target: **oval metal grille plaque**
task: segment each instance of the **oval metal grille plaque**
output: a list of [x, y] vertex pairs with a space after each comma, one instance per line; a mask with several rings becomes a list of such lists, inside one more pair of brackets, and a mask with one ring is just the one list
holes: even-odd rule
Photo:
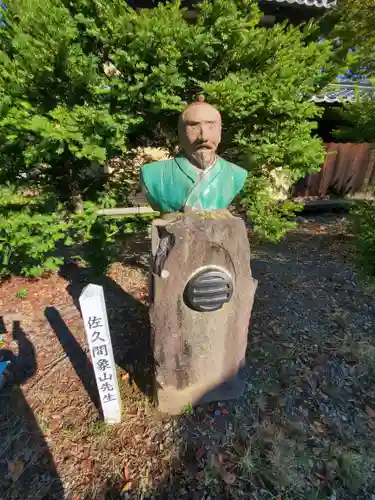
[[190, 308], [200, 312], [210, 312], [218, 310], [224, 305], [222, 304], [229, 302], [233, 294], [233, 284], [231, 276], [223, 271], [212, 267], [208, 267], [200, 271], [191, 278], [187, 284], [185, 290], [185, 301]]

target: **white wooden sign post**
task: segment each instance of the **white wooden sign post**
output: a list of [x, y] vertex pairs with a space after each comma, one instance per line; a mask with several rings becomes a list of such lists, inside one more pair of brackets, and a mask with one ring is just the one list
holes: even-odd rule
[[121, 422], [121, 402], [111, 339], [108, 322], [103, 289], [100, 285], [89, 284], [83, 291], [79, 299], [82, 314], [96, 380], [100, 397], [104, 419], [106, 423], [112, 424]]

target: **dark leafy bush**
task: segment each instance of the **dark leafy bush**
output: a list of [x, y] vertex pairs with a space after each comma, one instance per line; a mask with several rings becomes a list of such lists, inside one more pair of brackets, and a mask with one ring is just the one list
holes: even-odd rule
[[375, 276], [375, 199], [369, 200], [357, 201], [353, 206], [351, 210], [351, 219], [356, 237], [356, 246], [359, 262], [366, 271], [373, 276]]

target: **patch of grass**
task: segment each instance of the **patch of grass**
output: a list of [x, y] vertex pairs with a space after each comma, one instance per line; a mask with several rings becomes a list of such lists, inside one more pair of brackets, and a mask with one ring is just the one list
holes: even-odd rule
[[[375, 490], [375, 455], [367, 441], [372, 432], [362, 428], [370, 419], [363, 418], [360, 406], [351, 430], [336, 421], [335, 410], [340, 414], [344, 411], [337, 402], [326, 397], [321, 403], [330, 414], [331, 425], [314, 431], [308, 424], [309, 414], [297, 422], [290, 418], [291, 409], [272, 403], [278, 393], [282, 398], [284, 391], [294, 394], [299, 402], [310, 394], [310, 387], [306, 385], [306, 376], [297, 372], [298, 365], [295, 361], [297, 353], [310, 352], [303, 337], [303, 345], [295, 340], [293, 350], [285, 349], [286, 344], [281, 340], [271, 343], [263, 340], [261, 348], [252, 351], [253, 384], [257, 390], [252, 392], [248, 398], [249, 410], [256, 420], [252, 424], [242, 415], [237, 424], [236, 438], [233, 447], [236, 453], [236, 468], [239, 485], [233, 495], [235, 499], [252, 498], [249, 491], [264, 492], [259, 498], [281, 498], [285, 500], [329, 500], [333, 497], [344, 500], [356, 498], [370, 498]], [[365, 401], [371, 401], [375, 394], [371, 388], [375, 382], [375, 345], [372, 338], [361, 332], [351, 332], [340, 327], [336, 336], [319, 338], [321, 348], [331, 352], [335, 360], [346, 359], [341, 362], [347, 370], [347, 382], [360, 384], [365, 394]], [[319, 381], [326, 377], [324, 357], [315, 372]], [[324, 423], [324, 412], [319, 409], [321, 419]], [[311, 378], [311, 372], [307, 368], [306, 373]], [[313, 401], [317, 395], [309, 395]], [[344, 414], [348, 419], [353, 418], [348, 414]], [[351, 440], [355, 433], [357, 440]]]
[[19, 290], [16, 294], [16, 296], [17, 298], [22, 300], [26, 298], [28, 294], [28, 292], [26, 288], [23, 288]]
[[194, 411], [193, 407], [191, 403], [185, 405], [182, 413], [185, 415], [193, 415]]
[[217, 457], [211, 452], [208, 457], [207, 464], [206, 464], [204, 477], [203, 479], [205, 487], [209, 489], [211, 495], [218, 495], [220, 492], [220, 466]]
[[375, 346], [365, 341], [358, 343], [357, 350], [358, 357], [361, 362], [368, 373], [369, 376], [375, 380]]
[[373, 458], [365, 455], [349, 452], [342, 452], [337, 454], [337, 465], [336, 472], [339, 483], [352, 494], [357, 494], [370, 483], [375, 474], [375, 464]]
[[[309, 448], [306, 443], [309, 438], [308, 433], [298, 436], [292, 436], [285, 432], [280, 426], [265, 422], [248, 430], [250, 436], [243, 442], [243, 432], [240, 441], [235, 444], [236, 451], [241, 450], [237, 457], [237, 468], [241, 492], [250, 490], [267, 492], [271, 498], [279, 498], [291, 500], [321, 500], [330, 499], [333, 491], [340, 495], [336, 498], [348, 499], [353, 498], [365, 498], [364, 494], [371, 495], [375, 473], [375, 457], [338, 446], [332, 446], [327, 439], [323, 440], [313, 449]], [[234, 498], [244, 498], [234, 493]]]
[[353, 231], [356, 236], [355, 248], [356, 252], [356, 257], [359, 265], [371, 276], [375, 276], [375, 202], [372, 198], [371, 200], [364, 200], [356, 201], [353, 205], [350, 214], [350, 218], [352, 225]]
[[39, 427], [41, 431], [44, 435], [49, 435], [51, 428], [50, 424], [43, 416], [37, 415], [36, 414], [36, 419], [38, 423]]
[[352, 362], [356, 362], [361, 372], [364, 374], [375, 383], [375, 345], [371, 341], [371, 339], [367, 339], [362, 335], [360, 340], [357, 338], [349, 337], [345, 338], [339, 351], [344, 355], [344, 357]]
[[142, 500], [148, 493], [150, 489], [150, 483], [149, 470], [147, 467], [141, 474], [139, 481], [139, 490], [138, 497]]
[[90, 423], [88, 427], [88, 432], [97, 438], [107, 438], [111, 432], [112, 431], [112, 427], [101, 420], [97, 420], [95, 421]]
[[155, 406], [151, 400], [146, 396], [142, 395], [144, 394], [139, 394], [139, 399], [137, 399], [137, 401], [136, 405], [139, 411], [145, 414], [146, 415], [150, 414], [155, 410]]
[[278, 426], [265, 422], [257, 427], [244, 446], [242, 455], [239, 459], [238, 465], [241, 480], [254, 486], [258, 485], [277, 494], [281, 492], [294, 491], [294, 498], [307, 498], [306, 494], [310, 492], [313, 485], [309, 479], [312, 475], [312, 462], [301, 445], [296, 441], [292, 439]]

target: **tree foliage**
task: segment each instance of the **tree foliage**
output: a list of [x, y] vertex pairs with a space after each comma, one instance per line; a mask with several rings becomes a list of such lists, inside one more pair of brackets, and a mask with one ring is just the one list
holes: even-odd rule
[[[341, 0], [332, 14], [326, 17], [326, 26], [330, 31], [331, 38], [335, 40], [338, 54], [343, 58], [347, 53], [352, 77], [365, 76], [371, 81], [375, 82], [375, 0]], [[375, 92], [362, 97], [358, 89], [355, 103], [345, 103], [341, 111], [342, 125], [334, 132], [339, 141], [358, 142], [375, 143]], [[357, 255], [362, 266], [371, 274], [375, 275], [375, 204], [373, 200], [374, 192], [372, 192], [372, 199], [359, 201], [352, 207], [350, 217], [356, 237], [356, 243]]]
[[69, 200], [75, 206], [92, 182], [85, 173], [92, 162], [103, 163], [110, 156], [125, 149], [127, 132], [131, 124], [137, 121], [136, 117], [118, 110], [111, 113], [111, 95], [107, 82], [108, 78], [101, 68], [100, 53], [96, 51], [85, 50], [84, 40], [77, 21], [60, 0], [51, 0], [46, 10], [44, 0], [15, 0], [9, 4], [4, 12], [5, 27], [0, 32], [0, 147], [1, 179], [30, 182], [30, 172], [38, 174], [37, 179], [42, 185], [53, 189], [63, 201]]
[[322, 142], [312, 134], [321, 110], [308, 98], [323, 86], [338, 70], [337, 62], [332, 58], [332, 43], [314, 41], [314, 26], [295, 27], [284, 24], [268, 29], [259, 27], [261, 13], [255, 0], [217, 0], [200, 4], [197, 24], [187, 23], [178, 1], [136, 14], [124, 0], [50, 0], [46, 9], [44, 0], [12, 0], [3, 12], [4, 27], [0, 29], [0, 182], [31, 183], [56, 194], [60, 202], [69, 201], [71, 208], [81, 207], [85, 200], [95, 200], [106, 188], [106, 177], [90, 171], [93, 164], [102, 164], [115, 155], [123, 153], [143, 137], [173, 147], [177, 144], [176, 128], [178, 113], [199, 93], [204, 93], [207, 101], [217, 106], [223, 114], [224, 132], [221, 153], [234, 152], [233, 159], [250, 171], [243, 201], [258, 231], [274, 239], [279, 238], [290, 225], [293, 206], [277, 204], [266, 195], [271, 171], [280, 167], [294, 181], [320, 166], [323, 159]]
[[363, 143], [366, 142], [373, 144], [375, 140], [375, 97], [361, 97], [358, 95], [356, 102], [347, 104], [346, 103], [341, 111], [341, 115], [343, 119], [343, 124], [335, 131], [335, 135], [340, 141], [347, 142]]
[[323, 29], [326, 33], [335, 43], [335, 49], [336, 56], [342, 59], [348, 56], [348, 62], [351, 72], [355, 74], [363, 74], [367, 76], [374, 75], [375, 69], [375, 60], [374, 56], [375, 44], [375, 0], [341, 0], [337, 2], [337, 7], [330, 12], [325, 18], [323, 24]]
[[[341, 0], [338, 4], [336, 9], [326, 18], [326, 28], [330, 30], [330, 36], [335, 42], [337, 52], [341, 57], [347, 55], [350, 68], [350, 75], [355, 78], [362, 76], [374, 81], [375, 75], [375, 0]], [[375, 93], [364, 96], [358, 91], [355, 103], [345, 103], [341, 112], [343, 124], [336, 132], [336, 136], [340, 140], [352, 142], [368, 142], [373, 143], [375, 139]]]

